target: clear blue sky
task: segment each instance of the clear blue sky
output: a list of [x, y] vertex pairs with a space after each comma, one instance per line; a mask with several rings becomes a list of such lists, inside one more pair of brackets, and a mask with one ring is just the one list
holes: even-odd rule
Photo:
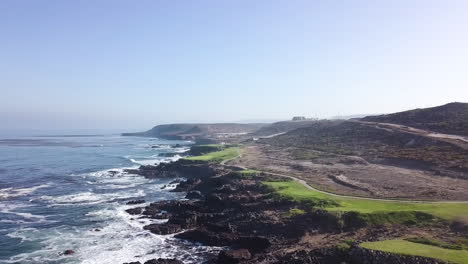
[[148, 128], [158, 123], [179, 122], [213, 122], [258, 119], [282, 119], [297, 115], [322, 117], [366, 113], [383, 113], [442, 104], [454, 101], [468, 101], [468, 1], [410, 0], [329, 1], [291, 0], [179, 1], [173, 0], [129, 1], [107, 0], [71, 1], [1, 0], [0, 5], [0, 129], [128, 128], [133, 129]]

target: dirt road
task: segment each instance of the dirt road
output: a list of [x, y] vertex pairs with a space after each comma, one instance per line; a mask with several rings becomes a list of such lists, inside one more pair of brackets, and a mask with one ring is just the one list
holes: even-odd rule
[[468, 151], [468, 137], [457, 135], [445, 134], [416, 128], [403, 125], [388, 123], [371, 122], [361, 121], [353, 121], [363, 124], [370, 125], [376, 128], [388, 130], [394, 131], [393, 130], [405, 133], [413, 134], [426, 137], [435, 139], [450, 143], [458, 146]]

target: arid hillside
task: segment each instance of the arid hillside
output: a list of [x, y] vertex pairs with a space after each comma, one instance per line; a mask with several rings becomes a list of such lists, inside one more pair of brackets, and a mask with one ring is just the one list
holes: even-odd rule
[[321, 121], [283, 134], [268, 138], [261, 138], [246, 145], [242, 157], [230, 163], [253, 169], [294, 176], [320, 189], [340, 194], [369, 197], [442, 200], [468, 200], [466, 189], [468, 185], [468, 151], [458, 145], [437, 138], [416, 134], [356, 121]]
[[155, 137], [167, 139], [172, 139], [193, 140], [203, 142], [214, 141], [212, 142], [222, 141], [228, 138], [235, 137], [256, 131], [267, 124], [261, 124], [255, 123], [249, 124], [227, 123], [201, 124], [192, 124], [184, 123], [182, 124], [170, 124], [158, 125], [147, 131], [134, 133], [124, 133], [123, 136], [142, 136]]
[[417, 109], [391, 114], [374, 116], [370, 116], [360, 119], [364, 121], [373, 122], [391, 123], [405, 125], [417, 128], [425, 129], [441, 133], [468, 136], [468, 103], [460, 103], [456, 102], [440, 106], [429, 108]]
[[279, 136], [262, 140], [270, 145], [286, 147], [296, 147], [301, 148], [306, 152], [309, 150], [321, 151], [333, 154], [358, 156], [364, 158], [368, 161], [377, 163], [413, 165], [419, 167], [437, 167], [458, 170], [464, 170], [468, 171], [468, 152], [454, 145], [444, 142], [422, 136], [380, 128], [360, 123], [345, 121], [322, 121], [304, 128], [301, 128]]

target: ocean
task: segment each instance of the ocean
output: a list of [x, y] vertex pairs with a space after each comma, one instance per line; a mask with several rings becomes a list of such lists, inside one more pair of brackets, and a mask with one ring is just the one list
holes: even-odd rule
[[[135, 168], [143, 164], [155, 164], [177, 159], [188, 149], [191, 142], [162, 140], [153, 138], [123, 137], [117, 134], [91, 135], [0, 136], [0, 263], [83, 263], [116, 264], [133, 261], [144, 261], [155, 258], [177, 258], [187, 263], [201, 263], [209, 256], [215, 254], [218, 249], [195, 244], [176, 239], [171, 236], [158, 236], [142, 229], [144, 225], [165, 220], [151, 220], [129, 215], [124, 210], [143, 205], [126, 205], [129, 200], [144, 199], [146, 203], [168, 199], [183, 199], [184, 194], [169, 191], [176, 186], [168, 185], [173, 179], [146, 179], [141, 176], [122, 173], [124, 168]], [[173, 157], [163, 157], [164, 153], [175, 153]], [[62, 254], [67, 250], [72, 250], [74, 254]]]

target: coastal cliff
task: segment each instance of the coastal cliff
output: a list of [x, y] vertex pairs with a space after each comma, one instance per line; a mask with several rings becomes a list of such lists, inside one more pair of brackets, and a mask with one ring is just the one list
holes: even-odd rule
[[280, 198], [263, 182], [285, 181], [284, 179], [270, 174], [252, 171], [247, 171], [235, 166], [226, 166], [216, 163], [181, 160], [172, 163], [149, 167], [143, 166], [130, 172], [153, 178], [184, 177], [186, 180], [177, 180], [178, 186], [172, 191], [186, 193], [187, 200], [179, 200], [155, 202], [143, 207], [136, 207], [126, 212], [140, 218], [167, 219], [166, 223], [146, 225], [144, 229], [158, 235], [166, 235], [175, 234], [176, 238], [202, 244], [207, 246], [222, 247], [217, 256], [211, 259], [206, 263], [241, 263], [248, 264], [271, 263], [322, 263], [326, 264], [337, 263], [346, 263], [385, 264], [404, 263], [440, 264], [445, 262], [429, 258], [405, 256], [366, 249], [359, 246], [362, 241], [375, 241], [403, 236], [412, 232], [427, 232], [424, 230], [437, 230], [436, 232], [447, 232], [446, 228], [441, 226], [423, 214], [418, 215], [418, 222], [409, 222], [386, 225], [375, 225], [369, 222], [363, 222], [362, 215], [353, 213], [335, 213], [322, 209], [323, 200], [314, 205], [312, 201], [304, 203], [293, 200]]

